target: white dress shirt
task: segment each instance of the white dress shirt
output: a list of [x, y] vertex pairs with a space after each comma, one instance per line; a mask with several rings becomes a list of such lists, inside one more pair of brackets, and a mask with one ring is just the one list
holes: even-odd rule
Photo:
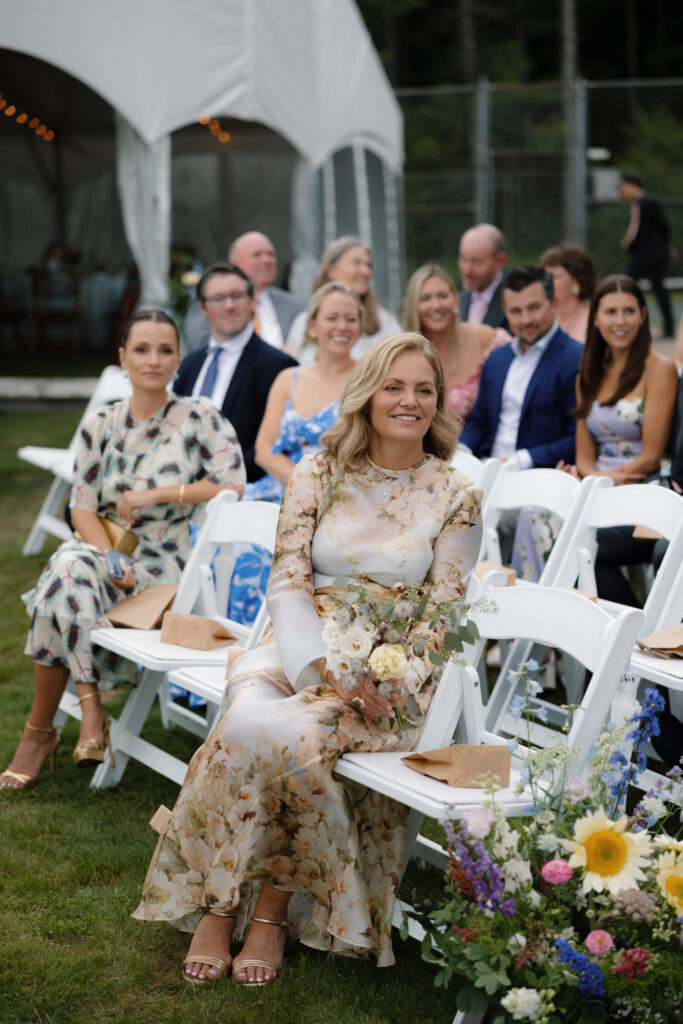
[[267, 342], [274, 347], [282, 349], [284, 342], [282, 331], [269, 289], [263, 289], [257, 296], [257, 311], [259, 320], [260, 336]]
[[212, 403], [217, 409], [221, 410], [237, 364], [246, 345], [253, 333], [253, 327], [250, 322], [241, 332], [226, 341], [219, 344], [211, 337], [207, 354], [192, 391], [194, 397], [199, 396], [206, 373], [216, 347], [220, 347], [222, 351], [219, 361], [216, 380], [211, 398]]
[[524, 350], [518, 338], [513, 338], [511, 345], [515, 356], [509, 367], [502, 392], [499, 422], [491, 452], [492, 457], [501, 458], [510, 458], [513, 454], [520, 469], [532, 468], [533, 461], [527, 449], [516, 450], [516, 445], [523, 404], [528, 386], [551, 337], [559, 326], [556, 320], [549, 331], [527, 350]]

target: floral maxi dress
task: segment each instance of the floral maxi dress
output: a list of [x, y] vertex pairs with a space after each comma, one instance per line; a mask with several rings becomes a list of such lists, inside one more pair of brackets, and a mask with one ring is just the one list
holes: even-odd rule
[[391, 717], [365, 718], [320, 680], [312, 662], [327, 653], [321, 633], [332, 606], [329, 596], [315, 593], [339, 577], [359, 572], [383, 586], [434, 580], [433, 602], [460, 596], [478, 554], [481, 532], [478, 494], [468, 479], [432, 455], [408, 471], [387, 471], [366, 461], [361, 469], [339, 473], [327, 453], [304, 456], [287, 484], [267, 597], [274, 632], [256, 649], [242, 655], [231, 668], [226, 689], [225, 714], [190, 765], [181, 793], [150, 865], [136, 919], [166, 921], [185, 931], [195, 931], [202, 907], [225, 911], [239, 904], [236, 937], [243, 932], [262, 881], [293, 893], [288, 911], [291, 936], [316, 949], [375, 958], [380, 966], [392, 965], [391, 916], [405, 849], [407, 809], [378, 794], [333, 778], [336, 759], [349, 750], [406, 750], [412, 747], [435, 685], [430, 662], [411, 656], [409, 670], [422, 686], [405, 707], [403, 729]]
[[[132, 529], [140, 539], [131, 560], [137, 583], [134, 590], [121, 591], [110, 579], [104, 554], [96, 547], [76, 539], [65, 542], [53, 553], [28, 599], [27, 609], [32, 619], [24, 652], [42, 665], [67, 667], [74, 683], [100, 683], [109, 688], [127, 677], [123, 660], [100, 649], [94, 653], [88, 640], [91, 629], [110, 626], [106, 614], [118, 601], [149, 586], [178, 581], [191, 547], [189, 520], [194, 506], [169, 503], [141, 509]], [[75, 456], [75, 478], [69, 507], [83, 509], [115, 521], [117, 501], [124, 491], [176, 486], [204, 479], [220, 485], [243, 484], [246, 478], [241, 450], [231, 424], [214, 410], [208, 399], [172, 397], [150, 420], [133, 420], [126, 400], [107, 405], [88, 418], [81, 431]]]

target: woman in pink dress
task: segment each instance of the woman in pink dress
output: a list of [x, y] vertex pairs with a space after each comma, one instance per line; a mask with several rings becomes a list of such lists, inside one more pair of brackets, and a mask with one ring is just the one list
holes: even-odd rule
[[483, 364], [491, 351], [508, 340], [510, 336], [502, 329], [495, 330], [489, 326], [463, 323], [460, 316], [458, 294], [452, 279], [446, 270], [436, 264], [425, 264], [414, 272], [407, 285], [403, 308], [403, 330], [421, 332], [434, 346], [441, 360], [446, 380], [449, 412], [464, 423], [468, 417], [476, 399]]

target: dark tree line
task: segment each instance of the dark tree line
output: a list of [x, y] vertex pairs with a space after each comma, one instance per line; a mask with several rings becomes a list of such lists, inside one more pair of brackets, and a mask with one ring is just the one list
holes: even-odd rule
[[[560, 80], [562, 52], [562, 0], [356, 0], [394, 87], [412, 87], [471, 82], [483, 74], [494, 81], [536, 82]], [[582, 77], [596, 79], [677, 76], [683, 74], [683, 4], [678, 0], [576, 0], [577, 70]]]

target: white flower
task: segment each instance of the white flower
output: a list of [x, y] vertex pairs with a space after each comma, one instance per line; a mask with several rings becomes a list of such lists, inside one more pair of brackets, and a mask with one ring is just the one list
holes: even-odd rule
[[462, 815], [462, 819], [466, 826], [470, 836], [476, 839], [484, 839], [489, 833], [491, 825], [494, 820], [494, 816], [492, 812], [486, 808], [482, 807], [477, 807], [465, 811]]
[[539, 834], [536, 841], [536, 845], [541, 852], [547, 854], [554, 854], [559, 848], [560, 842], [557, 836], [549, 832]]
[[510, 990], [506, 996], [501, 999], [501, 1006], [510, 1013], [513, 1019], [519, 1021], [527, 1020], [532, 1021], [538, 1020], [542, 1012], [542, 1001], [540, 995], [535, 990], [527, 988], [515, 988]]
[[518, 858], [510, 858], [503, 863], [502, 868], [506, 883], [506, 891], [515, 891], [519, 886], [531, 883], [531, 873], [529, 863]]
[[642, 808], [644, 812], [648, 817], [651, 816], [656, 820], [662, 817], [666, 812], [666, 807], [662, 801], [654, 797], [645, 797], [641, 803]]
[[381, 644], [371, 653], [368, 664], [377, 679], [384, 680], [402, 678], [408, 669], [408, 662], [403, 648], [399, 645]]
[[544, 825], [551, 824], [554, 820], [556, 816], [552, 811], [547, 809], [538, 814], [535, 820], [539, 823]]
[[372, 632], [360, 624], [355, 621], [342, 635], [339, 649], [342, 654], [348, 658], [356, 658], [364, 660], [368, 658], [372, 649]]
[[515, 954], [521, 949], [525, 947], [527, 943], [525, 936], [520, 933], [515, 933], [508, 942], [506, 947], [509, 952]]

